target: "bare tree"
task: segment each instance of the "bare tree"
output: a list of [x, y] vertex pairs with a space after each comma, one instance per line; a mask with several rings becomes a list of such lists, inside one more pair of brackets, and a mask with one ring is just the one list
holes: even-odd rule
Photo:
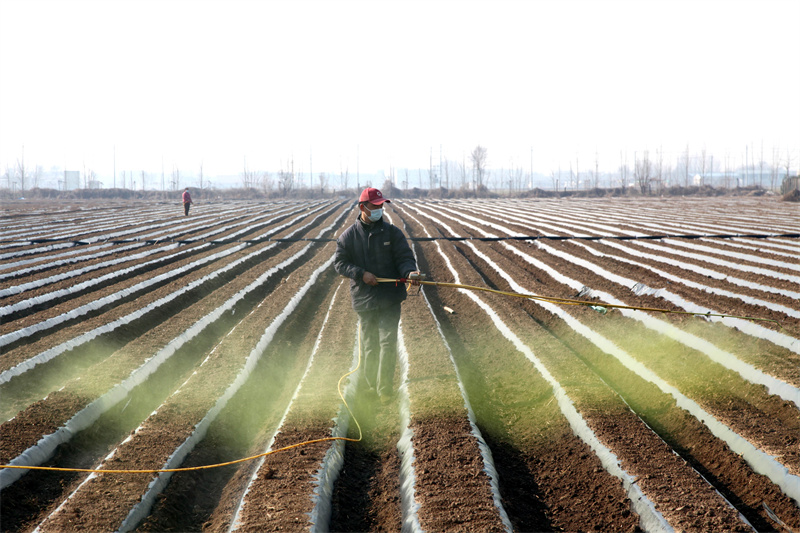
[[773, 147], [773, 153], [772, 164], [770, 169], [771, 189], [776, 190], [778, 182], [780, 167], [780, 151], [777, 147]]
[[512, 164], [512, 168], [510, 171], [510, 180], [514, 185], [517, 190], [523, 190], [523, 180], [524, 172], [521, 167], [514, 167]]
[[340, 181], [342, 186], [342, 190], [347, 190], [348, 186], [349, 176], [349, 167], [344, 167], [346, 168], [342, 171], [341, 166], [340, 168]]
[[701, 151], [701, 159], [700, 163], [701, 171], [701, 185], [705, 185], [705, 181], [707, 168], [707, 148], [704, 146]]
[[24, 147], [20, 158], [17, 159], [17, 174], [20, 184], [20, 189], [23, 194], [26, 186], [26, 181], [27, 177], [26, 168], [24, 158]]
[[674, 168], [672, 165], [666, 165], [664, 173], [664, 188], [669, 187], [674, 182], [673, 178]]
[[292, 172], [283, 170], [279, 170], [278, 183], [282, 194], [285, 195], [293, 189], [294, 183], [294, 176]]
[[645, 149], [641, 159], [635, 157], [634, 174], [634, 178], [639, 188], [641, 193], [645, 194], [650, 192], [652, 173], [652, 169], [648, 151]]
[[295, 178], [294, 173], [288, 170], [280, 170], [278, 177], [278, 182], [281, 192], [284, 196], [292, 190], [294, 186], [294, 180]]
[[712, 153], [710, 156], [710, 160], [709, 173], [711, 174], [709, 182], [713, 187], [714, 183], [713, 175], [714, 173], [714, 158]]
[[296, 182], [296, 178], [294, 170], [294, 162], [292, 157], [288, 162], [288, 167], [285, 171], [283, 168], [283, 164], [281, 161], [281, 169], [278, 174], [278, 184], [281, 194], [285, 195], [292, 191], [295, 187]]
[[682, 163], [685, 170], [684, 175], [684, 186], [688, 188], [689, 186], [689, 178], [690, 170], [689, 172], [690, 159], [689, 150], [689, 146], [687, 143], [685, 154], [683, 155], [683, 159]]
[[487, 149], [479, 145], [471, 152], [471, 159], [473, 166], [473, 177], [475, 184], [476, 191], [480, 189], [483, 185], [484, 176], [486, 168]]
[[7, 165], [6, 164], [6, 168], [3, 174], [2, 180], [6, 182], [7, 189], [11, 190], [12, 188], [13, 176], [13, 172], [11, 168]]
[[663, 150], [660, 146], [657, 152], [657, 158], [655, 172], [655, 180], [657, 181], [656, 185], [659, 193], [663, 190]]
[[180, 172], [178, 168], [173, 166], [173, 170], [171, 176], [171, 181], [172, 189], [177, 191], [180, 187]]
[[260, 183], [265, 193], [269, 193], [272, 189], [273, 185], [273, 181], [272, 177], [270, 173], [265, 171], [261, 174]]
[[466, 161], [466, 157], [464, 156], [461, 163], [457, 163], [457, 170], [459, 171], [461, 179], [459, 188], [463, 190], [467, 188], [467, 182]]
[[246, 189], [255, 187], [257, 185], [258, 177], [258, 172], [251, 170], [249, 170], [247, 166], [246, 157], [244, 159], [243, 170], [241, 175], [242, 187]]
[[429, 183], [429, 190], [432, 190], [437, 187], [439, 180], [439, 170], [433, 165], [432, 150], [432, 146], [431, 148], [429, 162], [429, 169], [428, 173]]
[[732, 178], [730, 174], [731, 171], [730, 166], [730, 156], [727, 151], [725, 156], [724, 173], [724, 178], [723, 176], [724, 187], [727, 189], [731, 188]]
[[740, 167], [740, 171], [743, 170], [744, 172], [744, 178], [740, 183], [736, 183], [738, 187], [746, 187], [748, 184], [748, 148], [749, 147], [745, 146], [745, 152], [740, 159], [744, 162]]
[[790, 172], [792, 161], [792, 155], [791, 151], [787, 145], [786, 153], [786, 157], [784, 161], [785, 167], [784, 165], [785, 171], [785, 179], [788, 179], [790, 176]]
[[323, 194], [327, 185], [328, 179], [325, 173], [323, 172], [324, 173], [320, 173], [318, 177], [320, 186], [320, 192]]
[[560, 165], [557, 174], [555, 171], [551, 171], [551, 179], [553, 186], [555, 192], [558, 193], [560, 188], [561, 174], [561, 170]]
[[29, 182], [32, 188], [36, 188], [40, 186], [40, 181], [44, 173], [44, 169], [39, 165], [35, 165], [33, 172], [30, 176]]
[[568, 188], [573, 188], [574, 186], [575, 180], [575, 176], [573, 170], [571, 161], [570, 160], [570, 165], [569, 184]]
[[620, 164], [620, 170], [621, 188], [623, 192], [625, 191], [627, 184], [628, 167], [627, 162], [627, 151], [621, 151], [620, 154], [621, 161]]
[[258, 178], [258, 172], [250, 170], [244, 167], [241, 177], [242, 188], [251, 188], [255, 186]]
[[593, 181], [592, 188], [594, 189], [598, 189], [599, 187], [599, 155], [596, 149], [595, 158], [595, 170], [593, 176]]
[[87, 189], [94, 188], [96, 184], [96, 174], [94, 170], [90, 169], [85, 171], [85, 175], [86, 187]]
[[467, 180], [466, 154], [462, 154], [462, 162], [460, 166], [461, 174], [461, 189], [468, 189]]

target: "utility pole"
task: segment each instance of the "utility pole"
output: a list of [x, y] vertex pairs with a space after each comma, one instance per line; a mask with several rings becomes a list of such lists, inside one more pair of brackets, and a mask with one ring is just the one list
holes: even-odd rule
[[116, 188], [116, 173], [115, 154], [115, 144], [113, 147], [113, 188]]
[[746, 145], [745, 163], [744, 168], [745, 166], [745, 177], [744, 184], [746, 187], [747, 183], [747, 179], [748, 173], [747, 175], [748, 165], [748, 146]]
[[594, 179], [593, 188], [599, 188], [599, 155], [596, 147], [595, 170], [595, 174]]
[[713, 162], [714, 158], [712, 153], [710, 159], [710, 176], [709, 183], [712, 187], [714, 183], [713, 177], [714, 169], [714, 167]]
[[[440, 144], [439, 164], [439, 172], [440, 178], [441, 180], [442, 168], [442, 144]], [[447, 184], [444, 185], [447, 186]]]
[[462, 187], [463, 189], [467, 189], [466, 184], [466, 154], [462, 152]]
[[24, 144], [21, 151], [21, 159], [18, 163], [18, 168], [20, 172], [20, 188], [24, 196], [25, 188], [25, 178], [26, 178], [25, 174], [24, 153]]
[[429, 161], [429, 189], [433, 190], [434, 177], [432, 163], [432, 146], [430, 150]]
[[530, 156], [530, 166], [529, 185], [529, 189], [533, 190], [533, 148], [531, 145]]

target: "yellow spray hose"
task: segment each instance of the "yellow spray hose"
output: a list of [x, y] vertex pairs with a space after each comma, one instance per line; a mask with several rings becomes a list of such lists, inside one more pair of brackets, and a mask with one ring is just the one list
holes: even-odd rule
[[341, 399], [357, 427], [359, 435], [358, 439], [346, 437], [327, 437], [305, 441], [251, 456], [231, 461], [202, 466], [167, 469], [141, 469], [137, 470], [113, 469], [89, 469], [16, 465], [0, 465], [0, 469], [8, 468], [15, 469], [69, 472], [78, 472], [98, 474], [145, 474], [185, 472], [217, 468], [250, 461], [303, 446], [318, 443], [335, 441], [360, 442], [363, 437], [361, 426], [347, 403], [342, 392], [342, 384], [345, 379], [357, 371], [361, 364], [361, 329], [358, 325], [358, 358], [356, 367], [342, 376], [337, 383], [337, 389]]
[[780, 322], [772, 319], [716, 313], [699, 313], [666, 309], [635, 306], [630, 306], [572, 299], [525, 294], [488, 288], [454, 283], [429, 281], [418, 279], [413, 279], [400, 278], [396, 279], [386, 278], [376, 278], [379, 283], [409, 283], [413, 281], [423, 285], [454, 288], [488, 292], [508, 296], [547, 302], [559, 305], [574, 305], [591, 307], [604, 313], [609, 308], [634, 310], [707, 317], [735, 318], [747, 320], [772, 322], [782, 329]]
[[[454, 283], [401, 278], [396, 279], [388, 278], [376, 278], [379, 283], [411, 284], [413, 282], [423, 285], [481, 291], [507, 296], [547, 302], [559, 305], [567, 305], [586, 306], [605, 311], [610, 308], [657, 312], [661, 313], [708, 317], [735, 318], [747, 320], [772, 322], [782, 328], [779, 321], [772, 319], [716, 313], [697, 313], [657, 308], [611, 304], [581, 300], [534, 295]], [[1, 468], [71, 472], [82, 472], [100, 474], [124, 474], [182, 472], [202, 470], [227, 466], [249, 461], [302, 446], [323, 442], [337, 441], [360, 442], [363, 436], [361, 428], [345, 399], [341, 389], [341, 385], [345, 378], [357, 371], [361, 363], [361, 338], [359, 325], [358, 337], [359, 341], [358, 363], [355, 368], [341, 377], [337, 385], [338, 392], [345, 406], [358, 427], [359, 435], [358, 439], [343, 437], [328, 437], [301, 442], [252, 456], [239, 459], [232, 461], [203, 466], [168, 469], [130, 470], [104, 470], [12, 465], [0, 465]]]

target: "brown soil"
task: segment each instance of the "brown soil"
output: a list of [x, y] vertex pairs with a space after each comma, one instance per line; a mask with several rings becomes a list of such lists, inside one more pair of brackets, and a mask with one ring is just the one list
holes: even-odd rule
[[[498, 331], [485, 311], [464, 293], [450, 288], [426, 287], [405, 302], [401, 326], [407, 354], [416, 516], [423, 531], [501, 531], [505, 528], [491, 483], [513, 528], [520, 531], [636, 531], [641, 525], [620, 480], [607, 472], [589, 445], [576, 435], [562, 414], [552, 387], [530, 360]], [[673, 399], [632, 372], [533, 301], [476, 292], [558, 382], [586, 423], [672, 527], [682, 531], [748, 531], [740, 513], [759, 531], [780, 529], [765, 509], [765, 504], [791, 528], [800, 529], [799, 504], [754, 470]], [[159, 469], [228, 388], [265, 331], [318, 266], [331, 258], [333, 243], [315, 243], [305, 255], [180, 350], [151, 377], [55, 453], [45, 464], [78, 468]], [[240, 387], [181, 466], [190, 467], [221, 463], [332, 435], [335, 419], [348, 420], [336, 383], [352, 367], [357, 317], [350, 307], [347, 285], [329, 269], [320, 277], [261, 354], [249, 380]], [[0, 462], [9, 462], [119, 382], [151, 356], [260, 275], [308, 244], [287, 242], [148, 318], [20, 375], [1, 388]], [[327, 440], [229, 466], [176, 473], [139, 529], [143, 531], [226, 531], [240, 499], [242, 530], [308, 530], [320, 463], [333, 444]], [[654, 333], [614, 311], [602, 316], [584, 307], [564, 310], [625, 350], [749, 441], [784, 464], [794, 476], [800, 472], [798, 409], [696, 352]], [[336, 531], [400, 531], [403, 526], [399, 400], [385, 406], [358, 390], [350, 406], [362, 432], [351, 419], [343, 464], [333, 488], [329, 529]], [[31, 471], [1, 492], [0, 520], [4, 531], [116, 530], [147, 489], [153, 474], [100, 475], [80, 486], [87, 474]], [[483, 254], [531, 292], [572, 299], [576, 293], [496, 242], [471, 242], [441, 240], [415, 242], [420, 267], [432, 280], [453, 281], [446, 259], [467, 285], [513, 290]], [[0, 355], [1, 370], [141, 307], [269, 243], [261, 243], [41, 335], [15, 344]], [[721, 325], [684, 316], [658, 317], [713, 343], [765, 372], [798, 387], [798, 354]], [[649, 270], [612, 259], [600, 260], [571, 241], [550, 241], [547, 245], [654, 288], [666, 286], [687, 300], [725, 312], [781, 320], [784, 334], [799, 338], [800, 322], [764, 308], [666, 281]], [[680, 223], [684, 211], [703, 205], [716, 224], [762, 230], [753, 220], [779, 219], [790, 228], [792, 204], [757, 198], [717, 198], [698, 201], [642, 199], [639, 207]], [[164, 259], [155, 269], [139, 269], [126, 279], [63, 298], [4, 323], [1, 334], [47, 319], [219, 250], [220, 245], [172, 261], [167, 250], [141, 260]], [[674, 309], [660, 298], [637, 296], [593, 271], [559, 259], [531, 243], [510, 241], [510, 245], [585, 285], [635, 305]], [[781, 296], [739, 287], [637, 256], [635, 245], [622, 252], [596, 240], [585, 245], [613, 256], [624, 256], [691, 280], [799, 309], [798, 303]], [[391, 216], [413, 238], [450, 235], [416, 210], [437, 217], [431, 201], [393, 202]], [[111, 226], [122, 211], [111, 205], [84, 210], [71, 205], [54, 212], [30, 210], [25, 223], [43, 225], [54, 220], [73, 220], [90, 229], [95, 219]], [[243, 227], [265, 212], [264, 205], [205, 205], [208, 224], [193, 233], [232, 223]], [[581, 210], [626, 210], [632, 205], [625, 199], [532, 201], [520, 205], [531, 212], [565, 206], [565, 221]], [[169, 221], [176, 235], [187, 222], [171, 206], [139, 205], [123, 211], [134, 228], [137, 208], [151, 220]], [[446, 207], [529, 235], [553, 233], [532, 224], [497, 219], [458, 201]], [[108, 272], [100, 270], [0, 300], [2, 306], [76, 284]], [[307, 237], [338, 219], [332, 238], [353, 222], [347, 205], [340, 204], [302, 236]], [[99, 260], [38, 271], [0, 282], [0, 289], [88, 265]], [[791, 285], [759, 275], [731, 274], [777, 288]], [[447, 218], [446, 224], [461, 236], [479, 235], [465, 224]], [[86, 230], [70, 236], [83, 239], [114, 230]], [[664, 252], [696, 266], [674, 246]], [[775, 255], [757, 249], [750, 264]], [[498, 473], [492, 481], [485, 461], [490, 458]], [[41, 265], [59, 256], [53, 251], [41, 255]], [[476, 419], [472, 427], [462, 389]]]

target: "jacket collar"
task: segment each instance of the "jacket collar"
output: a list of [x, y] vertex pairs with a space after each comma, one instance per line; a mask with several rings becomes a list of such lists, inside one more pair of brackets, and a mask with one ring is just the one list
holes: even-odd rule
[[367, 232], [380, 231], [383, 227], [384, 221], [383, 217], [376, 222], [368, 224], [364, 222], [361, 218], [360, 213], [357, 220], [363, 230]]

